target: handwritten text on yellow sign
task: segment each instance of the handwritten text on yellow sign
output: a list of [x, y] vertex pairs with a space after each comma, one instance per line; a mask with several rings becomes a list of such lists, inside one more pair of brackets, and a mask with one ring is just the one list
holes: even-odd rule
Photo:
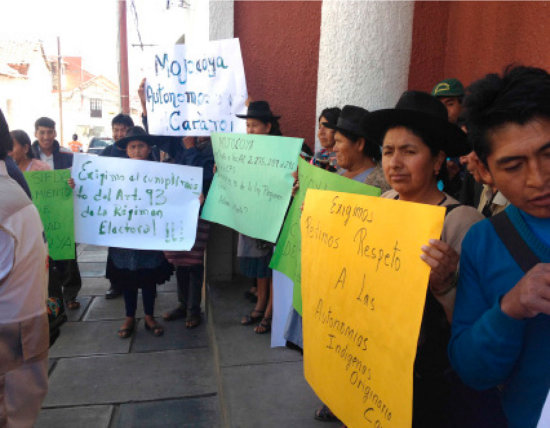
[[445, 212], [444, 208], [366, 196], [308, 189], [301, 221], [302, 245], [302, 283], [305, 377], [319, 396], [348, 427], [411, 427], [412, 416], [413, 369], [430, 268], [420, 258], [421, 246], [440, 236]]

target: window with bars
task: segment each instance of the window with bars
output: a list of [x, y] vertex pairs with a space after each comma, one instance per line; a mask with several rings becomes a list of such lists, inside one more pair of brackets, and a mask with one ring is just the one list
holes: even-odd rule
[[102, 116], [102, 100], [97, 98], [91, 98], [90, 101], [90, 117], [97, 118], [101, 118]]

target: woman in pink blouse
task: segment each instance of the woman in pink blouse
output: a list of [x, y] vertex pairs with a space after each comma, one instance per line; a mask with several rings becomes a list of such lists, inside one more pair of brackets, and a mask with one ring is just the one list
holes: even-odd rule
[[13, 143], [13, 149], [8, 154], [14, 161], [22, 172], [31, 171], [42, 171], [51, 169], [47, 163], [35, 158], [31, 149], [31, 141], [27, 133], [22, 130], [15, 130], [10, 132]]

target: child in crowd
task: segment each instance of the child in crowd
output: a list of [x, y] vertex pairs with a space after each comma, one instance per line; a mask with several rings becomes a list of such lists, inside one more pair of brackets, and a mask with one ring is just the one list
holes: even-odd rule
[[[129, 249], [121, 248], [110, 248], [110, 254], [112, 262], [108, 267], [106, 277], [123, 293], [126, 311], [126, 319], [118, 332], [119, 338], [127, 338], [131, 336], [135, 328], [135, 316], [137, 308], [138, 289], [141, 289], [145, 316], [145, 329], [151, 332], [154, 336], [163, 336], [164, 328], [154, 319], [154, 307], [156, 296], [156, 285], [166, 282], [171, 276], [173, 272], [173, 267], [166, 259], [162, 251]], [[147, 134], [142, 127], [133, 127], [127, 132], [126, 137], [118, 140], [116, 144], [122, 149], [126, 150], [128, 158], [138, 160], [151, 160], [151, 149], [158, 138]], [[70, 179], [70, 184], [74, 188], [74, 180]]]
[[[172, 274], [173, 268], [166, 259], [162, 251], [140, 250], [117, 248], [111, 248], [112, 263], [111, 268], [106, 274], [113, 284], [122, 288], [126, 310], [126, 319], [118, 333], [121, 338], [126, 338], [131, 335], [135, 327], [135, 316], [137, 305], [138, 288], [141, 288], [145, 318], [145, 329], [149, 331], [155, 336], [161, 336], [164, 332], [164, 328], [154, 319], [154, 307], [156, 295], [156, 285], [161, 284], [168, 280]], [[139, 160], [151, 160], [151, 149], [155, 142], [157, 137], [149, 136], [142, 127], [133, 127], [127, 132], [126, 137], [121, 139], [116, 143], [121, 150], [125, 148], [128, 158]]]

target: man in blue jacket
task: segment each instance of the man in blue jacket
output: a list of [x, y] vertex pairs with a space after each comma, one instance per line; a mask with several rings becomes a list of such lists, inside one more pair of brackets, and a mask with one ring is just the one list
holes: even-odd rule
[[[36, 157], [49, 164], [52, 169], [68, 169], [72, 167], [73, 155], [71, 151], [63, 152], [56, 138], [55, 121], [46, 117], [41, 117], [35, 121], [35, 136], [37, 139], [32, 146], [33, 151]], [[76, 298], [81, 288], [82, 282], [75, 253], [75, 260], [63, 260], [53, 261], [50, 263], [49, 296], [64, 299], [68, 309], [78, 309], [80, 305]]]
[[502, 76], [492, 74], [471, 85], [464, 101], [469, 134], [477, 154], [483, 163], [483, 173], [488, 174], [498, 189], [512, 204], [502, 213], [474, 225], [463, 240], [458, 286], [449, 351], [452, 365], [467, 384], [480, 390], [499, 386], [502, 403], [510, 428], [525, 428], [536, 427], [550, 387], [550, 108], [550, 75], [544, 70], [528, 67], [514, 67], [506, 70]]

